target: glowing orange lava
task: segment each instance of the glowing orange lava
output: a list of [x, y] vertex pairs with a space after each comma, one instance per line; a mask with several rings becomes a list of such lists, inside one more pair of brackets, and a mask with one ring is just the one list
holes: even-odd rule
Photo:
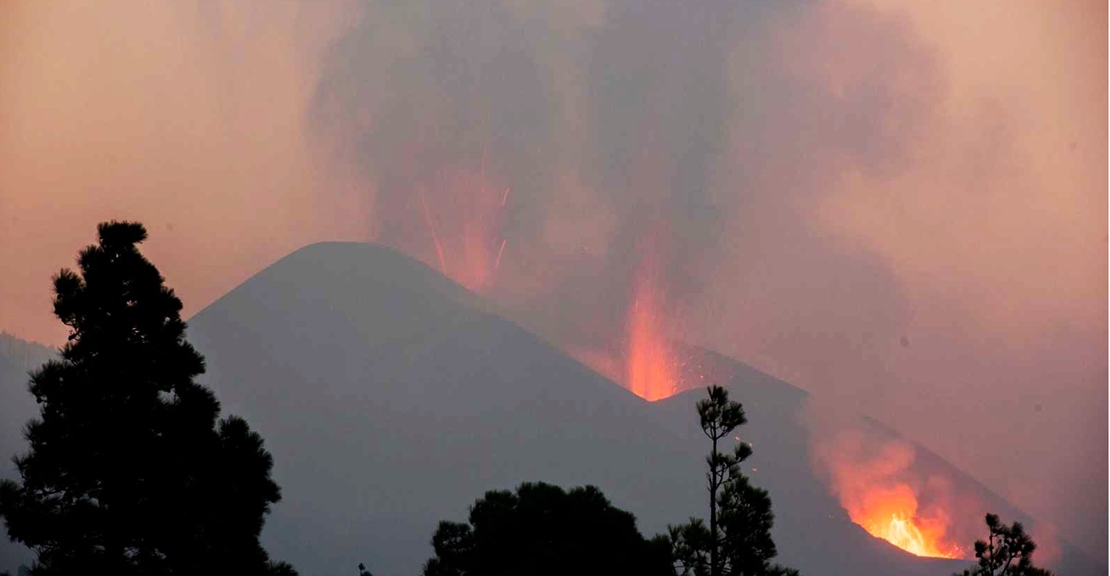
[[664, 271], [660, 266], [664, 262], [670, 236], [666, 226], [661, 219], [640, 238], [637, 248], [639, 263], [634, 281], [626, 328], [627, 340], [625, 386], [634, 393], [650, 402], [670, 397], [685, 389], [682, 384], [684, 363], [679, 361], [670, 322], [673, 309], [668, 305]]
[[917, 516], [918, 503], [912, 489], [908, 485], [902, 484], [889, 489], [875, 489], [864, 495], [862, 505], [849, 510], [850, 518], [874, 536], [881, 538], [900, 548], [918, 556], [948, 558], [963, 558], [959, 547], [946, 540], [944, 523], [933, 519], [922, 519]]
[[641, 279], [638, 284], [635, 297], [629, 314], [628, 329], [628, 342], [625, 385], [634, 393], [650, 402], [673, 396], [678, 389], [678, 372], [663, 324], [660, 298], [648, 279]]
[[[847, 430], [832, 434], [824, 434], [815, 448], [816, 462], [828, 473], [832, 491], [839, 499], [851, 520], [875, 537], [881, 538], [906, 551], [919, 556], [949, 558], [965, 558], [963, 550], [955, 544], [949, 531], [952, 526], [948, 512], [952, 506], [951, 495], [940, 489], [941, 484], [928, 482], [920, 476], [914, 467], [915, 451], [913, 446], [901, 441], [877, 441], [858, 430]], [[922, 497], [930, 504], [926, 507], [921, 507]]]
[[597, 372], [622, 385], [635, 394], [649, 401], [656, 401], [672, 396], [688, 387], [683, 385], [683, 363], [678, 362], [678, 355], [672, 343], [667, 324], [665, 299], [659, 285], [654, 255], [647, 250], [642, 257], [630, 298], [625, 326], [625, 336], [619, 350], [570, 346], [564, 347], [568, 353]]

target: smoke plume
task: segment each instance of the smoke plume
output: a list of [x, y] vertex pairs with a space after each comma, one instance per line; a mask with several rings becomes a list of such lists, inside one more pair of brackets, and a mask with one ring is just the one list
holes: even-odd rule
[[48, 278], [90, 240], [97, 220], [141, 219], [153, 232], [148, 252], [194, 311], [283, 254], [317, 239], [373, 240], [397, 247], [492, 300], [506, 314], [648, 398], [672, 392], [659, 379], [685, 360], [671, 338], [715, 349], [870, 415], [928, 446], [1105, 559], [1107, 313], [1105, 4], [1065, 10], [1042, 3], [915, 3], [851, 0], [760, 3], [622, 0], [435, 2], [350, 2], [260, 3], [17, 2], [5, 4], [0, 26], [0, 327], [31, 338], [56, 343], [63, 333], [50, 320]]

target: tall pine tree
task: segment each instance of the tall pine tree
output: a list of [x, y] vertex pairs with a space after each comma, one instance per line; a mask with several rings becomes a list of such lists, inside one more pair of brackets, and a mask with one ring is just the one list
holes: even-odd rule
[[709, 527], [701, 519], [691, 518], [688, 523], [669, 527], [673, 556], [680, 576], [797, 576], [798, 571], [770, 563], [777, 553], [770, 533], [773, 523], [770, 498], [767, 491], [754, 486], [740, 470], [740, 464], [753, 454], [748, 443], [738, 444], [731, 453], [721, 451], [720, 443], [747, 421], [741, 403], [729, 400], [727, 388], [713, 386], [707, 389], [708, 397], [696, 403], [701, 427], [712, 446], [706, 460], [708, 468], [706, 475], [710, 514]]
[[219, 421], [220, 406], [213, 393], [193, 380], [205, 371], [203, 358], [184, 338], [185, 325], [180, 316], [182, 304], [155, 267], [136, 248], [148, 235], [139, 223], [113, 222], [98, 226], [98, 243], [81, 251], [78, 261], [80, 274], [64, 269], [54, 278], [54, 314], [71, 330], [60, 360], [51, 360], [32, 374], [30, 389], [40, 407], [40, 416], [25, 427], [30, 450], [14, 459], [23, 482], [4, 481], [0, 486], [0, 511], [11, 539], [31, 547], [39, 556], [34, 574], [191, 575], [198, 574], [294, 574], [288, 564], [271, 562], [258, 541], [266, 513], [280, 498], [279, 488], [271, 479], [272, 458], [244, 420], [233, 416]]

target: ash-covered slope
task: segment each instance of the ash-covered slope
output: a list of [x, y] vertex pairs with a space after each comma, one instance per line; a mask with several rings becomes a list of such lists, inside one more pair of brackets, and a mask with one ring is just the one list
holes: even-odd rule
[[[341, 573], [361, 561], [382, 575], [416, 574], [431, 551], [428, 543], [438, 519], [465, 519], [468, 505], [484, 491], [539, 479], [565, 485], [595, 483], [619, 506], [637, 514], [641, 530], [650, 535], [693, 515], [704, 516], [703, 458], [706, 447], [688, 432], [697, 428], [693, 392], [651, 405], [584, 367], [515, 324], [480, 310], [475, 297], [420, 263], [378, 245], [329, 243], [309, 246], [281, 260], [191, 319], [189, 337], [208, 358], [209, 382], [229, 412], [243, 415], [262, 433], [276, 459], [275, 476], [285, 495], [266, 524], [266, 548], [309, 574]], [[810, 575], [857, 574], [946, 575], [962, 564], [917, 558], [869, 536], [850, 522], [809, 470], [804, 434], [792, 418], [805, 393], [747, 368], [728, 383], [747, 407], [751, 423], [744, 433], [756, 440], [755, 481], [772, 489], [782, 561]]]
[[[284, 498], [267, 521], [263, 542], [274, 556], [291, 561], [305, 574], [343, 574], [362, 561], [381, 576], [416, 574], [431, 551], [428, 543], [438, 519], [465, 519], [468, 505], [489, 488], [511, 488], [525, 480], [543, 480], [564, 485], [596, 484], [618, 505], [636, 514], [642, 531], [650, 535], [692, 515], [704, 516], [703, 458], [706, 447], [697, 425], [694, 404], [702, 392], [696, 389], [651, 405], [582, 366], [532, 334], [495, 315], [478, 298], [417, 261], [377, 245], [332, 243], [309, 246], [274, 264], [191, 319], [188, 337], [208, 358], [206, 382], [215, 389], [227, 413], [241, 414], [265, 437]], [[869, 535], [852, 523], [808, 465], [806, 430], [795, 419], [806, 392], [724, 357], [699, 350], [701, 367], [720, 378], [744, 404], [750, 420], [741, 433], [756, 446], [749, 475], [772, 493], [780, 560], [809, 576], [886, 574], [944, 576], [967, 563], [917, 558]], [[43, 347], [36, 358], [0, 356], [0, 447], [5, 457], [24, 448], [19, 430], [37, 411], [27, 388], [26, 370], [44, 361], [52, 351]], [[1097, 573], [1098, 567], [1066, 548], [1061, 575]], [[0, 571], [30, 560], [29, 551], [4, 542], [0, 544]], [[984, 489], [923, 449], [921, 458], [986, 493]], [[1018, 513], [1000, 501], [987, 498], [1006, 519]], [[13, 477], [14, 469], [5, 461], [0, 476]]]
[[[18, 474], [11, 459], [15, 454], [25, 451], [27, 447], [22, 433], [25, 423], [37, 413], [36, 402], [28, 391], [29, 371], [39, 366], [55, 354], [53, 349], [35, 343], [27, 342], [5, 333], [0, 333], [0, 479], [17, 479]], [[14, 574], [20, 564], [29, 564], [33, 558], [31, 551], [8, 541], [6, 530], [0, 526], [0, 571], [8, 570]]]
[[[810, 436], [798, 419], [808, 395], [805, 391], [734, 360], [709, 351], [693, 348], [684, 351], [687, 356], [699, 356], [701, 369], [714, 374], [714, 380], [729, 388], [731, 397], [743, 403], [748, 422], [738, 430], [739, 439], [752, 443], [754, 454], [745, 464], [745, 473], [757, 484], [769, 491], [775, 515], [774, 537], [782, 561], [808, 575], [859, 574], [948, 575], [967, 566], [970, 562], [916, 557], [872, 536], [852, 522], [824, 483], [815, 476], [808, 458]], [[705, 395], [703, 390], [690, 390], [652, 404], [653, 416], [657, 423], [681, 438], [688, 446], [687, 451], [705, 450], [706, 442], [696, 418], [695, 402]]]
[[[743, 402], [749, 422], [740, 429], [741, 439], [753, 443], [754, 453], [745, 472], [771, 495], [775, 514], [775, 541], [781, 557], [807, 574], [930, 574], [945, 576], [970, 565], [971, 561], [917, 558], [870, 534], [852, 522], [836, 499], [829, 496], [828, 486], [814, 474], [808, 456], [811, 437], [800, 417], [808, 396], [807, 392], [720, 354], [695, 348], [686, 351], [688, 356], [700, 355], [700, 366], [729, 388], [732, 396]], [[974, 502], [975, 510], [953, 510], [952, 513], [974, 516], [977, 527], [987, 510], [998, 514], [1007, 522], [1020, 521], [1035, 536], [1052, 532], [997, 494], [923, 446], [914, 443], [914, 470], [923, 477], [941, 477], [947, 479], [963, 502]], [[652, 404], [655, 421], [687, 442], [690, 451], [700, 449], [706, 442], [695, 418], [694, 403], [705, 394], [701, 390], [690, 390]], [[1106, 574], [1105, 567], [1070, 543], [1055, 542], [1058, 554], [1046, 565], [1060, 575]], [[909, 441], [872, 418], [861, 418], [860, 424], [874, 439]], [[977, 532], [973, 538], [986, 538]]]
[[429, 542], [438, 519], [465, 519], [468, 506], [485, 491], [539, 479], [564, 485], [592, 483], [600, 487], [618, 506], [637, 512], [642, 529], [656, 531], [699, 510], [701, 453], [684, 453], [678, 438], [650, 422], [650, 405], [592, 372], [511, 323], [466, 305], [469, 294], [420, 263], [377, 245], [320, 244], [304, 248], [273, 265], [191, 319], [188, 337], [208, 359], [207, 379], [228, 412], [242, 415], [263, 435], [276, 460], [275, 475], [285, 496], [266, 524], [265, 545], [276, 556], [292, 561], [304, 574], [341, 574], [362, 561], [381, 576], [416, 574], [431, 552]]

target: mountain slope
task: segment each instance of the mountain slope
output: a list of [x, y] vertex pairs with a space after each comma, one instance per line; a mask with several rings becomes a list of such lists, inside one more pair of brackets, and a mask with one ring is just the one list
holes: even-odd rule
[[[807, 456], [810, 438], [798, 417], [809, 395], [804, 391], [734, 360], [703, 350], [689, 350], [689, 354], [702, 353], [702, 365], [710, 364], [716, 381], [729, 388], [731, 397], [743, 403], [748, 422], [737, 431], [741, 440], [753, 444], [753, 455], [745, 464], [745, 472], [755, 483], [769, 491], [775, 515], [774, 541], [783, 561], [807, 574], [922, 574], [947, 575], [966, 566], [969, 562], [916, 557], [872, 536], [851, 521], [825, 485], [814, 475]], [[708, 447], [697, 420], [695, 403], [706, 394], [703, 390], [690, 390], [652, 404], [655, 421], [687, 442], [689, 451], [704, 450]]]
[[[339, 573], [362, 560], [379, 575], [415, 574], [430, 553], [429, 539], [438, 519], [465, 519], [466, 507], [485, 491], [538, 479], [566, 485], [591, 483], [599, 486], [616, 504], [637, 514], [642, 531], [653, 534], [692, 515], [704, 515], [703, 461], [705, 446], [692, 440], [688, 429], [697, 427], [693, 393], [651, 405], [582, 366], [507, 320], [476, 309], [474, 297], [422, 264], [380, 246], [330, 243], [310, 246], [284, 258], [191, 319], [189, 337], [209, 359], [208, 381], [230, 412], [244, 415], [263, 435], [276, 460], [275, 475], [285, 494], [266, 526], [266, 546], [307, 573]], [[752, 433], [761, 435], [753, 465], [779, 471], [753, 474], [757, 483], [772, 483], [783, 561], [811, 574], [947, 574], [962, 563], [920, 559], [869, 536], [849, 521], [808, 469], [804, 438], [794, 427], [791, 411], [805, 393], [749, 369], [747, 376], [730, 383], [748, 407]]]
[[[813, 440], [801, 417], [808, 398], [807, 392], [734, 360], [709, 351], [694, 349], [686, 351], [691, 356], [701, 354], [701, 364], [729, 388], [733, 398], [742, 400], [749, 421], [739, 431], [741, 439], [753, 443], [754, 453], [745, 472], [771, 494], [775, 515], [775, 539], [780, 555], [794, 566], [803, 567], [802, 574], [924, 574], [947, 575], [968, 565], [969, 561], [917, 558], [870, 534], [852, 522], [837, 500], [829, 496], [829, 486], [815, 475], [807, 457]], [[914, 443], [914, 472], [924, 478], [943, 478], [950, 482], [960, 504], [969, 504], [969, 509], [958, 509], [951, 512], [974, 515], [977, 528], [987, 510], [999, 514], [1006, 522], [1021, 521], [1034, 537], [1052, 531], [989, 489], [926, 448]], [[655, 421], [687, 442], [691, 450], [704, 449], [705, 439], [696, 421], [694, 405], [705, 392], [693, 390], [653, 403]], [[1104, 574], [1107, 568], [1068, 542], [1055, 542], [1059, 550], [1048, 566], [1061, 575]], [[890, 428], [870, 418], [860, 418], [860, 425], [872, 439], [908, 442]], [[959, 543], [970, 548], [973, 538], [985, 538], [985, 527]], [[830, 555], [852, 555], [850, 563], [841, 557], [830, 559]], [[903, 566], [908, 559], [913, 568]]]
[[[24, 341], [6, 333], [0, 333], [0, 479], [15, 479], [19, 476], [10, 457], [27, 449], [21, 431], [27, 420], [38, 414], [34, 399], [28, 392], [29, 372], [53, 356], [55, 351], [45, 346]], [[8, 570], [14, 573], [20, 563], [30, 564], [33, 554], [27, 549], [9, 542], [5, 529], [0, 528], [0, 571]]]
[[415, 574], [431, 551], [428, 543], [438, 519], [465, 519], [468, 505], [488, 489], [513, 487], [523, 481], [540, 479], [564, 485], [591, 483], [599, 486], [620, 507], [636, 511], [647, 530], [662, 530], [666, 522], [685, 518], [702, 497], [698, 483], [701, 455], [683, 453], [675, 436], [650, 424], [647, 404], [565, 356], [513, 324], [460, 303], [468, 294], [417, 262], [377, 246], [329, 243], [301, 249], [252, 279], [191, 319], [189, 337], [209, 359], [209, 382], [230, 412], [245, 416], [265, 438], [276, 460], [275, 475], [285, 494], [266, 527], [267, 546], [309, 574], [341, 573], [363, 560], [378, 574]]
[[[363, 561], [379, 576], [416, 574], [431, 552], [430, 537], [439, 519], [465, 520], [468, 505], [488, 489], [511, 488], [527, 480], [543, 480], [563, 485], [597, 484], [617, 506], [635, 513], [644, 534], [663, 532], [668, 524], [705, 514], [704, 445], [693, 404], [702, 393], [696, 389], [656, 403], [646, 402], [577, 363], [536, 336], [489, 312], [490, 305], [417, 261], [377, 245], [329, 243], [302, 248], [263, 271], [190, 319], [188, 337], [207, 358], [205, 382], [217, 392], [226, 413], [242, 415], [262, 434], [275, 458], [274, 474], [285, 496], [267, 521], [263, 542], [274, 556], [292, 562], [304, 574], [342, 574]], [[771, 492], [776, 516], [775, 536], [782, 562], [809, 576], [848, 574], [948, 575], [967, 562], [917, 558], [873, 537], [854, 524], [809, 467], [807, 431], [796, 419], [807, 393], [726, 357], [699, 350], [701, 369], [720, 378], [745, 405], [749, 421], [740, 434], [756, 448], [748, 475]], [[9, 453], [23, 448], [18, 429], [35, 411], [22, 363], [14, 372], [0, 354], [0, 414], [5, 415], [0, 447]], [[921, 459], [983, 492], [987, 491], [923, 449]], [[0, 544], [0, 571], [26, 559], [26, 551]], [[1088, 574], [1093, 563], [1073, 560], [1061, 574]], [[988, 493], [1004, 517], [1018, 513]]]

